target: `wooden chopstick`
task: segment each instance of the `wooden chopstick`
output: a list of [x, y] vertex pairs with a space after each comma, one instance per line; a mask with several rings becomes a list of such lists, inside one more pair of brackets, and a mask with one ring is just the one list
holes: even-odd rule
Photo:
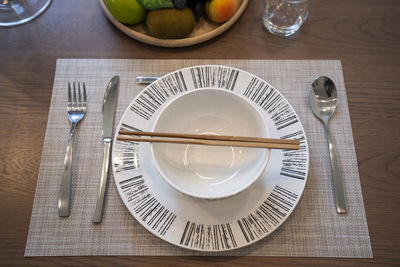
[[287, 144], [298, 145], [300, 144], [299, 140], [276, 139], [272, 138], [250, 137], [238, 136], [216, 135], [185, 134], [181, 133], [177, 133], [155, 132], [150, 132], [128, 131], [119, 131], [119, 135], [131, 135], [140, 136], [163, 137], [175, 138], [190, 139], [202, 139], [209, 140], [232, 141], [244, 142], [267, 143], [272, 143]]
[[297, 150], [299, 149], [299, 145], [292, 144], [274, 143], [249, 142], [245, 141], [226, 141], [218, 140], [196, 139], [182, 139], [160, 138], [150, 138], [132, 137], [118, 136], [116, 140], [125, 141], [144, 142], [161, 143], [165, 143], [188, 144], [202, 145], [221, 146], [226, 146], [247, 147], [260, 148], [283, 149], [288, 149]]
[[[288, 149], [299, 150], [299, 140], [289, 140], [265, 138], [251, 137], [225, 136], [203, 135], [189, 134], [167, 133], [145, 132], [140, 132], [120, 131], [119, 135], [131, 135], [152, 136], [157, 138], [147, 138], [124, 136], [118, 136], [116, 140], [125, 141], [145, 142], [162, 143], [193, 144], [200, 145], [225, 146], [249, 147], [260, 148], [283, 149]], [[168, 137], [166, 138], [158, 138], [156, 137]], [[248, 141], [253, 140], [255, 141]]]

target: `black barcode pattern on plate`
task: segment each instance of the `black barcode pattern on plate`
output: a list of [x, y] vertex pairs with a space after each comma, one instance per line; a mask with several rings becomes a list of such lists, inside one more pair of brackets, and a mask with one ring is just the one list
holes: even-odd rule
[[116, 141], [116, 146], [117, 146], [114, 150], [114, 152], [119, 156], [114, 158], [114, 168], [116, 172], [119, 172], [132, 170], [137, 169], [140, 167], [139, 162], [139, 153], [136, 147], [137, 147], [138, 144], [136, 143], [124, 141]]
[[138, 128], [132, 126], [125, 123], [122, 123], [121, 128], [120, 126], [120, 131], [141, 131], [142, 133], [142, 130]]
[[129, 205], [131, 206], [142, 222], [146, 224], [152, 229], [162, 236], [164, 236], [170, 228], [177, 216], [160, 203], [151, 193], [146, 184], [142, 175], [138, 175], [120, 182], [119, 183], [121, 188], [128, 201]]
[[171, 95], [175, 95], [187, 91], [187, 87], [181, 71], [178, 71], [167, 76], [153, 83], [147, 88], [143, 91], [130, 107], [130, 110], [145, 119], [149, 120], [159, 107], [169, 99]]
[[188, 221], [187, 222], [180, 240], [180, 244], [184, 246], [197, 249], [210, 250], [224, 250], [238, 247], [230, 224], [226, 224], [210, 225], [200, 224]]
[[223, 89], [234, 90], [237, 80], [240, 71], [234, 69], [218, 66], [203, 66], [201, 67], [195, 67], [190, 69], [194, 86], [194, 88], [219, 88]]
[[[117, 140], [115, 144], [114, 152], [116, 156], [113, 161], [114, 165], [114, 170], [117, 172], [127, 171], [136, 169], [140, 168], [139, 162], [139, 158], [138, 143], [129, 141], [121, 141]], [[141, 131], [143, 130], [130, 126], [126, 124], [122, 124], [120, 128], [121, 131]]]
[[255, 77], [250, 81], [243, 94], [246, 97], [250, 99], [270, 114], [270, 117], [279, 131], [299, 121], [294, 111], [289, 104], [275, 89], [271, 87], [265, 82]]
[[303, 131], [297, 131], [297, 132], [280, 137], [283, 139], [292, 139], [300, 141], [300, 146], [299, 150], [283, 150], [282, 165], [280, 172], [280, 174], [291, 178], [299, 179], [303, 180], [306, 178], [307, 168], [308, 167], [307, 162], [307, 151], [306, 147], [305, 138]]
[[271, 231], [273, 231], [285, 218], [293, 208], [298, 199], [298, 195], [290, 191], [279, 186], [275, 186], [272, 192], [262, 204], [253, 212], [246, 217], [236, 221], [244, 237], [248, 243], [256, 240], [264, 236]]

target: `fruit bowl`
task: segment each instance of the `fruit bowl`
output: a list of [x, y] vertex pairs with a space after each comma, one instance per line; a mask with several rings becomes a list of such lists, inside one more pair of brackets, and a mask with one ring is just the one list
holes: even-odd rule
[[161, 39], [150, 36], [147, 31], [146, 27], [143, 23], [138, 25], [130, 26], [124, 24], [115, 19], [106, 7], [105, 0], [99, 0], [102, 10], [109, 20], [120, 30], [132, 38], [147, 44], [163, 47], [185, 47], [201, 43], [209, 40], [221, 34], [232, 26], [237, 21], [244, 11], [248, 3], [248, 0], [242, 0], [239, 8], [235, 14], [229, 20], [222, 24], [216, 24], [204, 18], [200, 18], [196, 23], [194, 30], [187, 37], [180, 39]]

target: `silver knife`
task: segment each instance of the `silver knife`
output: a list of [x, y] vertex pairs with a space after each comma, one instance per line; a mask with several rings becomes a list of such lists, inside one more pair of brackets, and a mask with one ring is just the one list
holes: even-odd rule
[[105, 196], [105, 192], [108, 174], [109, 173], [110, 155], [112, 143], [113, 128], [115, 108], [116, 108], [118, 94], [119, 84], [119, 76], [114, 76], [108, 84], [104, 97], [102, 109], [103, 119], [102, 130], [103, 140], [102, 138], [103, 146], [103, 154], [102, 169], [99, 192], [98, 193], [95, 211], [92, 221], [94, 223], [100, 223], [102, 220], [103, 209]]

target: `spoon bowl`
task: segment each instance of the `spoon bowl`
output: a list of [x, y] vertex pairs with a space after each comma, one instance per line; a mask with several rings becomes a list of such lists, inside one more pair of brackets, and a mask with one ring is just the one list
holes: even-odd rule
[[329, 120], [332, 116], [336, 109], [337, 101], [337, 92], [336, 87], [332, 80], [325, 76], [321, 76], [315, 80], [312, 84], [312, 91], [310, 94], [310, 102], [313, 113], [321, 120]]

